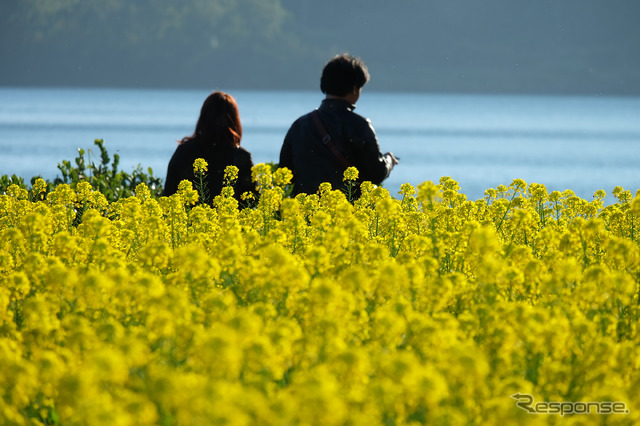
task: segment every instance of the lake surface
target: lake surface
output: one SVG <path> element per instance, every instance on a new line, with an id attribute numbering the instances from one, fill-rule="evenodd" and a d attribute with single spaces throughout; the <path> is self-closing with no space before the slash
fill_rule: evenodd
<path id="1" fill-rule="evenodd" d="M 355 111 L 371 119 L 377 133 L 382 152 L 391 151 L 400 157 L 400 163 L 383 185 L 394 195 L 404 181 L 416 185 L 427 180 L 437 182 L 441 176 L 451 176 L 459 182 L 469 199 L 482 198 L 485 189 L 508 184 L 515 178 L 545 184 L 550 191 L 570 189 L 589 201 L 596 190 L 603 189 L 609 194 L 618 185 L 635 192 L 640 186 L 640 98 L 464 95 L 453 95 L 367 92 L 366 87 Z M 155 175 L 164 179 L 168 162 L 176 146 L 176 140 L 192 133 L 202 104 L 209 92 L 192 90 L 82 89 L 52 88 L 0 88 L 0 175 L 15 174 L 27 178 L 38 175 L 51 179 L 58 175 L 57 164 L 63 160 L 74 160 L 78 148 L 92 151 L 92 160 L 100 161 L 92 140 L 103 139 L 110 154 L 119 153 L 121 170 L 132 171 L 138 163 L 145 169 L 151 167 Z M 323 94 L 316 92 L 262 92 L 229 90 L 238 102 L 244 132 L 242 145 L 251 152 L 255 163 L 277 161 L 283 138 L 290 124 L 298 117 L 319 105 Z"/>

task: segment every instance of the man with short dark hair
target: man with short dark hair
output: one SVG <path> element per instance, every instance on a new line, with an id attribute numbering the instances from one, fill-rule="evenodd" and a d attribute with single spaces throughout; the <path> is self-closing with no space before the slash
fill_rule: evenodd
<path id="1" fill-rule="evenodd" d="M 398 162 L 392 153 L 381 154 L 375 132 L 369 120 L 353 112 L 363 86 L 369 79 L 369 74 L 366 66 L 360 59 L 347 54 L 342 54 L 331 59 L 324 67 L 321 78 L 321 90 L 326 96 L 318 109 L 297 119 L 290 128 L 284 140 L 280 155 L 279 167 L 288 167 L 293 173 L 293 195 L 301 193 L 316 193 L 321 182 L 330 182 L 333 189 L 344 189 L 343 172 L 348 166 L 355 166 L 359 171 L 359 181 L 370 181 L 375 184 L 379 184 L 388 177 L 392 169 Z"/>

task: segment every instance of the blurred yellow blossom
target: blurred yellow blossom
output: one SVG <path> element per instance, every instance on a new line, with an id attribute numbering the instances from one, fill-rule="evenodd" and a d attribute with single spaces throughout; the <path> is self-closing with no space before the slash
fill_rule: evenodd
<path id="1" fill-rule="evenodd" d="M 225 186 L 233 186 L 237 180 L 239 171 L 238 167 L 231 165 L 225 167 L 224 174 L 224 182 Z"/>
<path id="2" fill-rule="evenodd" d="M 402 185 L 397 199 L 385 188 L 363 181 L 356 201 L 324 182 L 315 194 L 284 195 L 293 173 L 261 163 L 251 171 L 259 191 L 249 208 L 239 209 L 231 186 L 209 203 L 202 203 L 191 181 L 182 181 L 175 196 L 154 198 L 145 184 L 137 185 L 135 195 L 110 203 L 87 183 L 48 188 L 37 180 L 30 192 L 16 185 L 0 196 L 0 384 L 0 424 L 336 424 L 554 424 L 558 422 L 624 424 L 639 424 L 640 342 L 638 284 L 640 273 L 640 196 L 617 186 L 613 191 L 616 202 L 604 206 L 604 191 L 596 191 L 593 200 L 583 200 L 570 190 L 548 192 L 546 186 L 519 179 L 486 191 L 483 199 L 470 201 L 453 178 Z M 620 401 L 629 413 L 604 415 L 536 416 L 520 408 L 512 395 L 529 395 L 537 401 Z M 351 183 L 357 179 L 357 169 L 348 169 L 343 178 Z M 226 168 L 227 184 L 237 178 L 237 168 Z M 196 162 L 198 172 L 206 172 L 206 165 Z"/>

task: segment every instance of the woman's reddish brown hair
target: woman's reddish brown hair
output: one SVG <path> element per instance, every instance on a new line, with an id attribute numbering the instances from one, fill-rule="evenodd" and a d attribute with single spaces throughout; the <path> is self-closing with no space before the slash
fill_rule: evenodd
<path id="1" fill-rule="evenodd" d="M 230 95 L 223 92 L 217 91 L 209 95 L 203 104 L 194 134 L 182 139 L 181 144 L 197 137 L 204 142 L 229 147 L 239 147 L 242 136 L 242 129 L 237 104 L 234 98 Z"/>

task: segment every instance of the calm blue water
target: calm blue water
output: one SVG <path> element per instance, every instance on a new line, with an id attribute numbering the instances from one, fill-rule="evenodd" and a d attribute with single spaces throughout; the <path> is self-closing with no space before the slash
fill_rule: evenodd
<path id="1" fill-rule="evenodd" d="M 617 184 L 635 192 L 640 186 L 640 98 L 613 98 L 372 93 L 364 90 L 356 111 L 372 120 L 383 152 L 391 151 L 402 159 L 384 185 L 394 195 L 404 181 L 416 185 L 426 180 L 437 182 L 441 176 L 451 176 L 459 182 L 464 193 L 471 199 L 481 198 L 486 188 L 509 183 L 515 178 L 545 184 L 549 190 L 571 189 L 584 199 L 591 199 L 593 192 L 602 188 L 609 194 Z M 58 174 L 57 163 L 75 158 L 78 148 L 91 149 L 95 138 L 104 139 L 108 152 L 120 154 L 122 170 L 131 171 L 138 164 L 152 168 L 155 175 L 164 178 L 168 161 L 176 145 L 175 140 L 192 133 L 207 91 L 0 88 L 0 174 L 15 174 L 28 178 L 37 174 L 52 179 Z M 319 92 L 273 92 L 229 91 L 238 101 L 244 132 L 242 145 L 253 153 L 254 163 L 277 161 L 282 140 L 291 122 L 318 105 L 322 96 Z"/>

